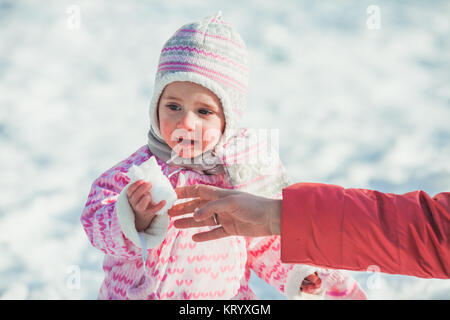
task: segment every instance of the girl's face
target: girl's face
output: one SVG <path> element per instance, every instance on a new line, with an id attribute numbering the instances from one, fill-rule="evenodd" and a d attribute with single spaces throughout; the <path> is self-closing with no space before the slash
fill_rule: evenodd
<path id="1" fill-rule="evenodd" d="M 180 157 L 187 158 L 192 158 L 198 156 L 204 152 L 213 148 L 219 140 L 223 132 L 225 125 L 225 118 L 219 98 L 209 90 L 202 86 L 194 83 L 185 81 L 181 82 L 173 82 L 166 86 L 161 95 L 158 107 L 159 128 L 162 136 L 165 141 Z"/>

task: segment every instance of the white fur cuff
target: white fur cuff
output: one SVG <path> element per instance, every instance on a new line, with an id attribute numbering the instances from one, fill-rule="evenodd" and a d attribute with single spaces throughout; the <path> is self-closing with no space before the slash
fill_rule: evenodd
<path id="1" fill-rule="evenodd" d="M 286 297 L 290 300 L 296 300 L 308 298 L 307 296 L 311 296 L 305 294 L 300 291 L 301 284 L 306 277 L 312 274 L 319 269 L 310 266 L 304 265 L 296 265 L 289 273 L 287 277 L 285 287 L 285 291 Z"/>
<path id="2" fill-rule="evenodd" d="M 116 203 L 116 212 L 123 234 L 129 239 L 138 247 L 142 248 L 141 241 L 135 226 L 135 214 L 129 203 L 126 192 L 129 186 L 126 186 L 121 192 Z M 152 248 L 157 246 L 164 240 L 169 223 L 169 217 L 166 213 L 162 215 L 156 215 L 148 229 L 141 233 L 146 242 L 146 248 Z"/>

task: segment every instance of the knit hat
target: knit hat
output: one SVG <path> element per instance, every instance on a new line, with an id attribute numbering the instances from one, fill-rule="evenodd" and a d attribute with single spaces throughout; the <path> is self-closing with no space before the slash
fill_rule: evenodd
<path id="1" fill-rule="evenodd" d="M 172 150 L 165 142 L 160 133 L 158 126 L 157 108 L 160 96 L 165 87 L 169 84 L 176 81 L 189 81 L 200 85 L 210 90 L 220 99 L 224 113 L 226 122 L 223 134 L 213 150 L 206 151 L 202 156 L 201 164 L 178 162 L 176 164 L 204 174 L 221 174 L 226 173 L 234 189 L 250 192 L 254 194 L 269 197 L 279 197 L 283 188 L 291 183 L 285 173 L 277 152 L 271 149 L 267 150 L 255 134 L 240 127 L 240 121 L 246 107 L 246 94 L 249 75 L 247 47 L 236 30 L 228 23 L 222 20 L 220 11 L 214 16 L 205 18 L 200 21 L 187 24 L 178 29 L 172 37 L 164 44 L 159 61 L 150 108 L 151 125 L 148 135 L 148 145 L 151 152 L 163 161 L 170 163 Z M 255 155 L 258 161 L 255 163 L 244 160 Z"/>
<path id="2" fill-rule="evenodd" d="M 226 124 L 222 139 L 218 142 L 218 146 L 225 141 L 225 137 L 233 135 L 239 127 L 239 121 L 246 106 L 246 94 L 249 75 L 247 47 L 238 32 L 228 23 L 222 20 L 220 10 L 215 16 L 207 17 L 199 21 L 183 25 L 164 45 L 161 53 L 155 80 L 153 95 L 150 106 L 151 130 L 156 137 L 163 141 L 158 126 L 157 108 L 160 96 L 165 87 L 169 84 L 176 81 L 189 81 L 200 85 L 210 90 L 220 99 L 225 117 Z"/>

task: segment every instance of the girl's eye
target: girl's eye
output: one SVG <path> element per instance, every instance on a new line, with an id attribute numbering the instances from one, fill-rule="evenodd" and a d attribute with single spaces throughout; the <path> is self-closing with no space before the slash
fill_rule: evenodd
<path id="1" fill-rule="evenodd" d="M 199 113 L 203 115 L 209 115 L 213 113 L 209 110 L 205 109 L 201 109 L 200 108 Z"/>
<path id="2" fill-rule="evenodd" d="M 180 110 L 180 107 L 176 105 L 170 104 L 166 106 L 168 107 L 168 108 L 173 111 L 177 111 Z"/>

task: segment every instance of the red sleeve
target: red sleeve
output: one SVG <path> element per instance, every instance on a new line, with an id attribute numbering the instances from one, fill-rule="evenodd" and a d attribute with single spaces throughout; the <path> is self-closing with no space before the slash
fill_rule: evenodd
<path id="1" fill-rule="evenodd" d="M 414 276 L 426 278 L 450 278 L 450 192 L 439 193 L 432 198 L 423 191 L 415 191 L 401 195 L 389 194 L 363 189 L 345 189 L 339 186 L 313 183 L 298 183 L 283 190 L 283 196 L 281 222 L 281 256 L 283 262 L 308 264 L 331 268 L 364 271 L 370 266 L 377 266 L 381 272 Z"/>

